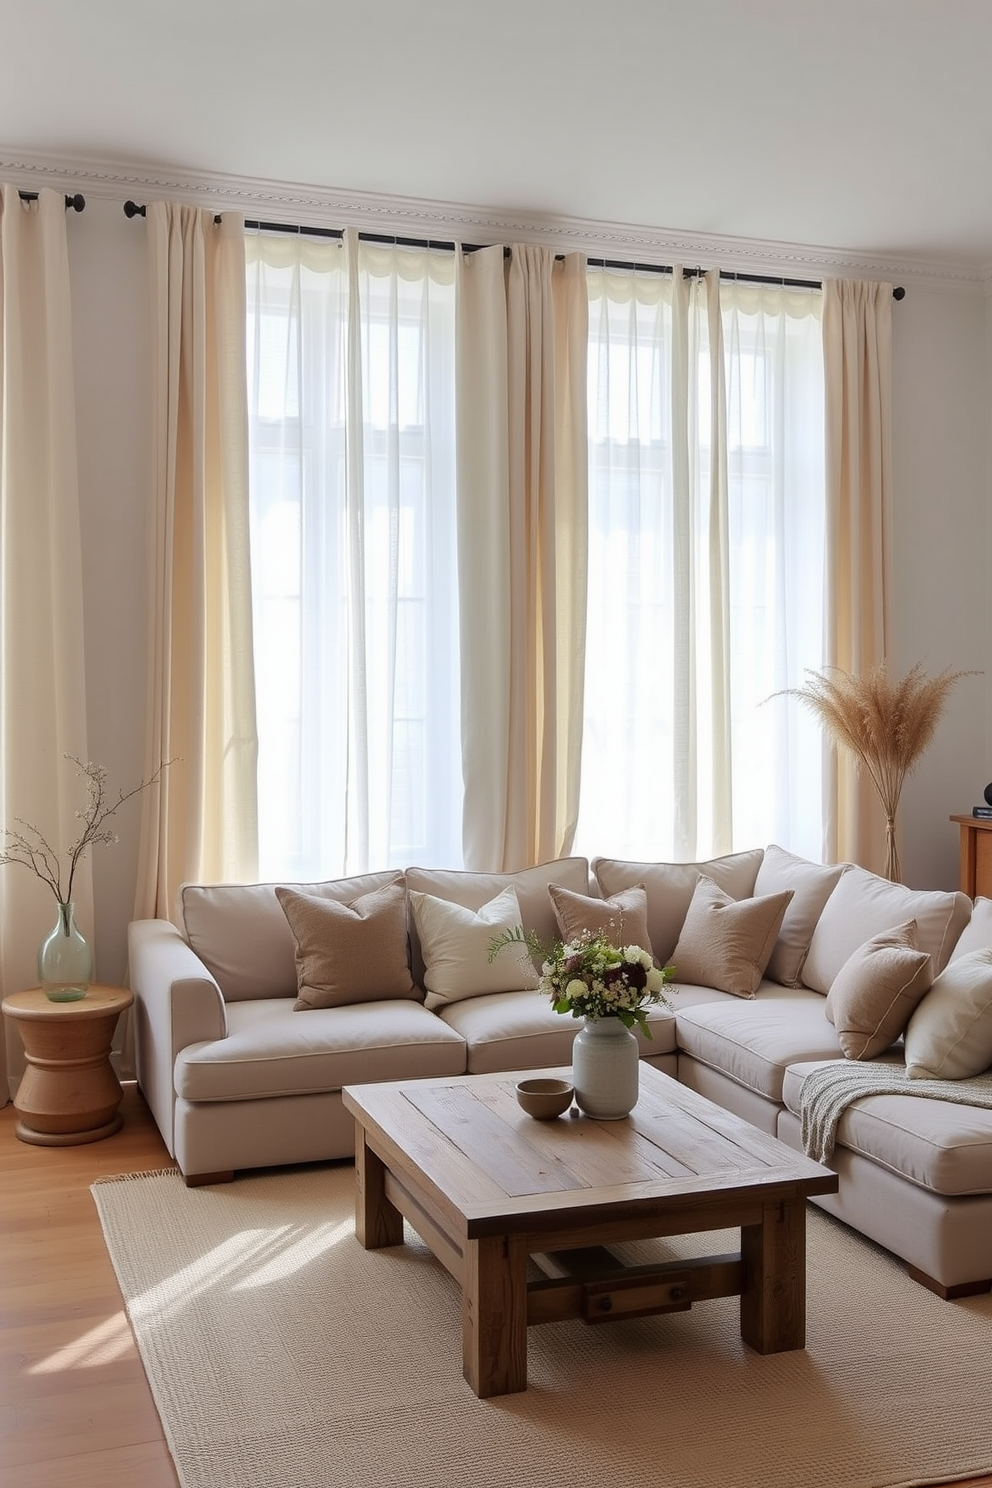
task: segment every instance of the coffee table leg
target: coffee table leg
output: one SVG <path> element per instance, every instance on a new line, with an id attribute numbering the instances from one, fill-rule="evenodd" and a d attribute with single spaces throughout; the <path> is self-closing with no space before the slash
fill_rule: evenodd
<path id="1" fill-rule="evenodd" d="M 372 1249 L 404 1243 L 403 1216 L 388 1199 L 385 1192 L 386 1167 L 367 1144 L 364 1130 L 356 1126 L 355 1178 L 356 1182 L 356 1236 L 365 1249 Z"/>
<path id="2" fill-rule="evenodd" d="M 526 1390 L 527 1382 L 527 1307 L 526 1250 L 511 1238 L 497 1236 L 468 1241 L 465 1245 L 463 1283 L 463 1374 L 478 1397 L 485 1398 Z"/>
<path id="3" fill-rule="evenodd" d="M 741 1228 L 741 1245 L 746 1283 L 741 1296 L 741 1335 L 745 1342 L 761 1354 L 798 1349 L 805 1346 L 805 1321 L 806 1219 L 805 1200 L 799 1199 L 766 1206 L 762 1224 Z"/>

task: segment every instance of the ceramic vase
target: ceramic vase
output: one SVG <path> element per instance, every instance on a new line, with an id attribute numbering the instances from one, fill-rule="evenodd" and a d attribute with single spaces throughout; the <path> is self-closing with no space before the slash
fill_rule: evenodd
<path id="1" fill-rule="evenodd" d="M 606 1017 L 598 1019 L 588 1018 L 573 1042 L 572 1065 L 576 1105 L 588 1116 L 598 1120 L 619 1120 L 627 1117 L 637 1102 L 639 1085 L 639 1051 L 636 1037 L 617 1017 Z"/>
<path id="2" fill-rule="evenodd" d="M 88 942 L 75 924 L 73 902 L 58 901 L 56 921 L 52 930 L 40 946 L 38 954 L 38 973 L 39 983 L 49 1000 L 57 1002 L 75 1001 L 85 997 L 92 973 L 92 952 Z"/>

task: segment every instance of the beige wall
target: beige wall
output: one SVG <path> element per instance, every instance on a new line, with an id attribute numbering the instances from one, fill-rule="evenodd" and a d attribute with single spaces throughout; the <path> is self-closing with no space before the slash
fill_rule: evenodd
<path id="1" fill-rule="evenodd" d="M 113 784 L 127 786 L 138 781 L 143 770 L 145 594 L 144 565 L 146 471 L 146 320 L 143 222 L 123 217 L 123 194 L 112 200 L 89 194 L 85 213 L 69 223 L 78 390 L 78 427 L 84 535 L 89 757 L 108 766 Z M 980 286 L 907 279 L 908 298 L 894 306 L 894 665 L 901 671 L 920 659 L 930 668 L 983 668 L 988 647 L 987 560 L 989 547 L 986 412 L 990 389 L 985 300 Z M 902 815 L 904 875 L 915 886 L 954 886 L 957 878 L 957 835 L 948 815 L 969 810 L 992 775 L 992 750 L 988 747 L 992 668 L 988 675 L 959 683 L 932 750 L 906 788 Z M 98 975 L 114 983 L 125 974 L 125 929 L 131 914 L 139 807 L 134 803 L 119 820 L 120 843 L 98 849 L 94 860 Z"/>

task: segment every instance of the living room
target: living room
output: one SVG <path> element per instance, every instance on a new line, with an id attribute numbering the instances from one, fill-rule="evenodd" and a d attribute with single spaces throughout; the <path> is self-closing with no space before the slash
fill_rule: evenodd
<path id="1" fill-rule="evenodd" d="M 444 4 L 413 24 L 402 6 L 372 23 L 359 15 L 331 15 L 311 41 L 312 7 L 301 7 L 293 42 L 271 36 L 272 19 L 243 8 L 174 6 L 160 32 L 128 6 L 19 5 L 4 21 L 5 51 L 25 61 L 0 99 L 0 178 L 28 192 L 45 186 L 85 195 L 85 212 L 68 214 L 85 623 L 86 753 L 123 786 L 141 778 L 146 756 L 146 507 L 149 414 L 145 226 L 124 216 L 123 201 L 179 200 L 268 220 L 474 242 L 529 241 L 626 261 L 681 262 L 811 281 L 833 276 L 891 282 L 907 292 L 892 308 L 892 465 L 891 668 L 901 674 L 916 663 L 986 673 L 989 470 L 986 404 L 992 391 L 987 288 L 992 231 L 981 189 L 988 119 L 982 70 L 989 52 L 986 7 L 965 2 L 946 5 L 789 4 L 622 7 L 609 15 L 610 43 L 595 11 L 504 8 L 502 26 Z M 931 748 L 907 784 L 899 815 L 904 880 L 917 888 L 958 886 L 958 834 L 948 817 L 977 805 L 987 779 L 991 684 L 984 674 L 955 689 Z M 120 843 L 93 856 L 93 930 L 104 983 L 124 983 L 139 848 L 137 812 L 121 821 Z M 145 1134 L 133 1157 L 138 1166 L 161 1166 L 161 1151 L 128 1092 L 126 1135 Z M 91 1175 L 124 1169 L 132 1159 L 95 1146 L 86 1157 Z M 715 70 L 696 73 L 704 36 L 714 46 Z M 44 1483 L 60 1464 L 42 1463 L 20 1483 Z M 39 1152 L 30 1184 L 44 1186 L 46 1152 Z M 26 929 L 32 951 L 46 925 Z M 53 1182 L 68 1182 L 62 1154 Z"/>

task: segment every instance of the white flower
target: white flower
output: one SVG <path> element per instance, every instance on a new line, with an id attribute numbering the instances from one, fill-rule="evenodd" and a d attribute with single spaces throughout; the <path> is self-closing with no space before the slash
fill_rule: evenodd
<path id="1" fill-rule="evenodd" d="M 573 979 L 567 984 L 564 995 L 571 1000 L 581 999 L 587 995 L 587 989 L 585 983 L 578 979 Z"/>
<path id="2" fill-rule="evenodd" d="M 652 967 L 647 971 L 646 990 L 651 993 L 661 992 L 665 982 L 664 976 L 657 968 Z"/>

